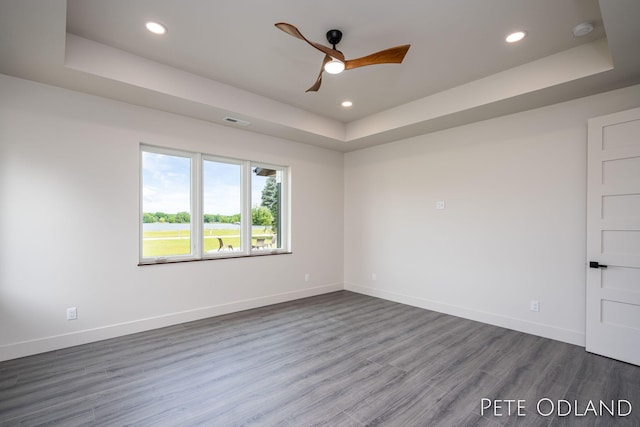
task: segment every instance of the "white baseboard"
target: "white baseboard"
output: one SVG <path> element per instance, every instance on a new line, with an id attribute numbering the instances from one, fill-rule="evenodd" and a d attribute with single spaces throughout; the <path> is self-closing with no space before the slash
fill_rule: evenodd
<path id="1" fill-rule="evenodd" d="M 533 322 L 448 304 L 423 298 L 402 294 L 387 290 L 368 287 L 350 283 L 339 283 L 238 301 L 170 314 L 70 333 L 4 345 L 0 345 L 0 361 L 8 360 L 126 335 L 226 314 L 323 294 L 342 290 L 346 290 L 460 317 L 560 341 L 581 346 L 585 346 L 585 335 L 581 332 Z"/>
<path id="2" fill-rule="evenodd" d="M 309 288 L 297 291 L 282 293 L 217 305 L 210 306 L 182 312 L 174 313 L 91 329 L 26 341 L 8 344 L 0 346 L 0 361 L 13 359 L 107 339 L 202 319 L 250 309 L 333 292 L 343 290 L 343 284 L 339 283 Z"/>
<path id="3" fill-rule="evenodd" d="M 391 291 L 363 286 L 352 283 L 345 282 L 344 289 L 355 292 L 392 301 L 413 306 L 456 316 L 534 335 L 585 347 L 585 336 L 583 332 L 561 328 L 554 326 L 532 322 L 520 319 L 453 305 L 418 297 L 401 294 Z"/>

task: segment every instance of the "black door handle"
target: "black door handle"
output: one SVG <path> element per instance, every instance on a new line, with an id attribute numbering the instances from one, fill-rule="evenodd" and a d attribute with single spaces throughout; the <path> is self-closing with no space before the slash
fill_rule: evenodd
<path id="1" fill-rule="evenodd" d="M 607 265 L 604 265 L 600 264 L 596 261 L 590 261 L 589 266 L 591 268 L 597 269 L 598 268 L 607 268 Z"/>

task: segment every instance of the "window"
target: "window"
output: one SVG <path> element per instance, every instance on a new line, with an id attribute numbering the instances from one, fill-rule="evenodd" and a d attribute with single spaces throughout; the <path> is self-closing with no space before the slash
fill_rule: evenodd
<path id="1" fill-rule="evenodd" d="M 141 199 L 140 264 L 282 253 L 288 251 L 288 168 L 243 160 L 223 158 L 205 154 L 186 152 L 141 145 Z"/>
<path id="2" fill-rule="evenodd" d="M 283 191 L 282 187 L 284 176 L 284 169 L 266 165 L 258 165 L 252 164 L 252 248 L 256 250 L 273 249 L 271 248 L 282 249 L 282 197 Z"/>
<path id="3" fill-rule="evenodd" d="M 191 155 L 180 154 L 167 150 L 157 149 L 153 151 L 143 151 L 141 156 L 142 166 L 142 189 L 143 235 L 141 256 L 146 259 L 179 258 L 188 258 L 193 257 L 194 253 L 192 234 L 194 228 L 192 222 L 193 203 L 192 190 L 193 172 L 193 159 Z"/>
<path id="4" fill-rule="evenodd" d="M 224 161 L 205 158 L 203 162 L 203 212 L 204 250 L 205 254 L 233 252 L 237 251 L 242 252 L 243 248 L 242 235 L 242 163 L 229 163 Z"/>

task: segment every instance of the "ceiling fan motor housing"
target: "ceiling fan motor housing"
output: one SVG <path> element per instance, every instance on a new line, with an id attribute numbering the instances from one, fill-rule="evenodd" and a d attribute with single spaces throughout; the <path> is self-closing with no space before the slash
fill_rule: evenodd
<path id="1" fill-rule="evenodd" d="M 336 29 L 331 29 L 333 30 L 330 30 L 326 33 L 326 37 L 329 43 L 335 47 L 336 44 L 340 43 L 342 37 L 342 33 L 341 31 Z"/>

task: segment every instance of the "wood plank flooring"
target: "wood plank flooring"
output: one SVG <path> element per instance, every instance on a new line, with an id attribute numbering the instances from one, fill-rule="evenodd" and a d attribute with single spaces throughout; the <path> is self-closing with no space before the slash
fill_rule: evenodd
<path id="1" fill-rule="evenodd" d="M 640 368 L 587 353 L 580 347 L 354 293 L 343 291 L 213 318 L 0 363 L 0 426 L 62 425 L 137 426 L 353 426 L 374 425 L 397 426 L 640 426 Z M 574 412 L 583 413 L 590 400 L 597 404 L 613 400 L 629 400 L 633 410 L 627 417 L 597 416 L 592 412 L 577 417 Z M 525 400 L 520 417 L 513 406 L 510 417 L 505 402 L 498 417 L 488 410 L 481 416 L 481 398 Z M 540 416 L 535 405 L 544 397 L 557 404 L 558 398 L 572 403 L 572 416 Z"/>

